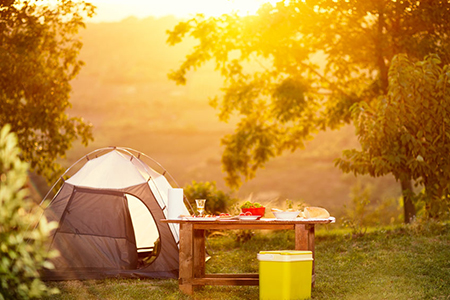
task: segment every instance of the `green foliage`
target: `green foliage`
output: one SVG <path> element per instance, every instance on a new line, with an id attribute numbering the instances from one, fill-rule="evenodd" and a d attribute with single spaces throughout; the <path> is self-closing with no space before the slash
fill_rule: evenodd
<path id="1" fill-rule="evenodd" d="M 365 224 L 365 220 L 368 206 L 370 203 L 370 188 L 366 187 L 363 191 L 359 183 L 353 187 L 352 192 L 351 207 L 343 206 L 347 209 L 346 215 L 342 220 L 343 225 L 352 229 L 353 234 L 358 236 L 366 234 L 367 229 L 367 224 Z"/>
<path id="2" fill-rule="evenodd" d="M 360 150 L 353 149 L 343 152 L 343 159 L 337 159 L 336 164 L 345 172 L 353 172 L 357 174 L 369 174 L 373 176 L 380 176 L 391 173 L 398 180 L 412 179 L 425 188 L 420 197 L 420 201 L 424 201 L 428 217 L 449 217 L 450 209 L 450 164 L 448 157 L 450 146 L 450 65 L 441 66 L 441 60 L 435 55 L 428 56 L 422 61 L 415 63 L 410 60 L 404 55 L 399 55 L 393 60 L 389 73 L 389 89 L 387 95 L 378 98 L 370 103 L 361 103 L 353 107 L 354 122 L 361 146 Z"/>
<path id="3" fill-rule="evenodd" d="M 350 229 L 353 237 L 359 237 L 365 235 L 369 227 L 384 225 L 395 225 L 401 223 L 400 217 L 401 215 L 401 199 L 392 198 L 378 199 L 373 194 L 373 187 L 370 185 L 363 185 L 360 180 L 353 187 L 351 193 L 351 201 L 349 205 L 344 205 L 344 214 L 339 223 L 345 227 Z"/>
<path id="4" fill-rule="evenodd" d="M 22 159 L 30 163 L 31 169 L 44 177 L 50 182 L 60 175 L 61 167 L 54 161 L 63 156 L 78 137 L 85 146 L 92 138 L 92 125 L 85 122 L 82 118 L 69 116 L 66 112 L 71 106 L 69 101 L 71 89 L 70 82 L 78 73 L 83 63 L 77 57 L 82 45 L 77 36 L 79 28 L 84 27 L 83 18 L 92 16 L 95 7 L 85 2 L 60 0 L 46 3 L 36 0 L 29 1 L 13 0 L 9 1 L 1 1 L 0 6 L 0 88 L 0 126 L 10 124 L 13 132 L 17 133 Z"/>
<path id="5" fill-rule="evenodd" d="M 305 203 L 303 199 L 297 200 L 286 199 L 285 202 L 285 209 L 303 211 L 305 207 L 310 206 L 306 203 Z"/>
<path id="6" fill-rule="evenodd" d="M 44 216 L 35 228 L 31 229 L 39 220 L 40 215 L 32 210 L 37 207 L 31 199 L 27 199 L 28 191 L 25 187 L 27 179 L 28 164 L 23 162 L 19 158 L 19 152 L 16 135 L 10 133 L 10 125 L 1 128 L 0 135 L 0 255 L 0 299 L 28 299 L 39 298 L 44 295 L 54 293 L 56 289 L 48 289 L 40 279 L 38 271 L 43 267 L 52 268 L 51 264 L 46 261 L 48 247 L 45 242 L 51 230 L 55 228 L 55 224 L 47 223 Z M 50 253 L 51 258 L 56 253 Z"/>
<path id="7" fill-rule="evenodd" d="M 256 202 L 247 201 L 243 203 L 240 207 L 241 209 L 246 208 L 258 208 L 263 206 L 260 203 Z"/>
<path id="8" fill-rule="evenodd" d="M 206 199 L 205 211 L 210 214 L 216 214 L 228 212 L 230 208 L 237 200 L 230 195 L 222 191 L 217 189 L 215 182 L 200 182 L 192 181 L 191 185 L 186 185 L 183 190 L 185 195 L 190 202 L 192 207 L 195 207 L 195 199 Z"/>
<path id="9" fill-rule="evenodd" d="M 286 199 L 286 205 L 288 209 L 292 209 L 294 208 L 293 201 L 289 199 Z"/>
<path id="10" fill-rule="evenodd" d="M 180 66 L 169 74 L 169 78 L 183 85 L 186 81 L 187 73 L 200 67 L 208 61 L 213 61 L 218 71 L 224 77 L 223 94 L 212 100 L 211 104 L 219 110 L 221 120 L 228 121 L 233 114 L 240 117 L 235 132 L 224 137 L 222 142 L 225 147 L 222 157 L 222 164 L 227 174 L 226 181 L 230 187 L 237 188 L 246 180 L 253 178 L 257 169 L 262 168 L 267 161 L 287 150 L 292 151 L 303 148 L 305 141 L 312 138 L 317 131 L 329 128 L 334 129 L 352 121 L 350 109 L 355 103 L 368 102 L 386 92 L 388 84 L 388 70 L 393 57 L 399 53 L 406 53 L 417 60 L 429 53 L 438 53 L 444 62 L 450 62 L 450 42 L 448 17 L 450 10 L 449 1 L 372 1 L 362 0 L 340 1 L 314 0 L 298 1 L 280 1 L 274 6 L 265 3 L 255 16 L 240 17 L 234 14 L 211 18 L 205 18 L 201 15 L 185 22 L 180 22 L 169 34 L 167 42 L 173 46 L 189 36 L 199 41 Z"/>

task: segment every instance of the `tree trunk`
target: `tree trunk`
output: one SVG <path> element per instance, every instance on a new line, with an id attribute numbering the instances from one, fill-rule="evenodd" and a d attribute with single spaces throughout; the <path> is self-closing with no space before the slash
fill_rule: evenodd
<path id="1" fill-rule="evenodd" d="M 413 218 L 414 218 L 416 214 L 416 210 L 413 201 L 413 196 L 412 183 L 410 179 L 405 179 L 401 180 L 401 185 L 403 197 L 404 213 L 404 223 L 406 224 L 410 223 Z"/>
<path id="2" fill-rule="evenodd" d="M 383 41 L 385 33 L 383 32 L 386 30 L 385 11 L 385 5 L 381 0 L 378 4 L 378 18 L 377 35 L 375 39 L 376 58 L 380 79 L 379 77 L 380 82 L 381 92 L 383 95 L 387 93 L 388 87 L 388 67 L 385 61 L 385 54 L 383 50 Z"/>

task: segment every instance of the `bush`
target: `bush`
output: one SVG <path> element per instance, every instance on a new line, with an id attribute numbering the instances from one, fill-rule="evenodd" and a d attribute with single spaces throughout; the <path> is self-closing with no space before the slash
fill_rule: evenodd
<path id="1" fill-rule="evenodd" d="M 55 227 L 52 222 L 48 224 L 44 217 L 35 228 L 31 229 L 39 220 L 40 215 L 32 211 L 37 208 L 35 203 L 28 196 L 28 191 L 26 187 L 28 165 L 19 159 L 19 152 L 16 135 L 10 132 L 9 126 L 4 126 L 0 132 L 0 254 L 0 299 L 28 299 L 39 298 L 45 295 L 57 292 L 57 289 L 49 289 L 39 278 L 39 269 L 43 267 L 52 268 L 51 264 L 45 260 L 47 249 L 45 242 L 50 231 Z M 50 253 L 50 257 L 54 257 L 56 253 Z"/>
<path id="2" fill-rule="evenodd" d="M 354 236 L 361 236 L 365 234 L 368 227 L 384 225 L 392 225 L 397 223 L 401 223 L 401 199 L 391 198 L 387 198 L 374 203 L 370 200 L 372 197 L 372 189 L 370 185 L 363 187 L 359 180 L 352 189 L 350 206 L 344 205 L 345 211 L 341 221 L 344 226 L 350 228 Z"/>
<path id="3" fill-rule="evenodd" d="M 195 199 L 207 199 L 205 206 L 205 210 L 207 214 L 217 214 L 222 213 L 229 212 L 232 205 L 238 201 L 230 195 L 222 191 L 217 189 L 215 182 L 200 182 L 192 181 L 191 185 L 186 185 L 184 188 L 184 195 L 188 198 L 191 205 L 196 210 Z"/>

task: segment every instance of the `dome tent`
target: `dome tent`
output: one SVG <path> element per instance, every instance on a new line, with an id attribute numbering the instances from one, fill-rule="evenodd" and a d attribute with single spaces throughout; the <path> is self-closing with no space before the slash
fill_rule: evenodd
<path id="1" fill-rule="evenodd" d="M 90 153 L 70 167 L 61 178 L 67 177 L 70 170 L 84 161 L 84 165 L 73 175 L 67 179 L 45 209 L 44 214 L 49 221 L 56 221 L 59 227 L 51 233 L 49 249 L 57 249 L 61 255 L 51 260 L 56 268 L 43 270 L 42 277 L 47 280 L 96 279 L 111 277 L 177 278 L 179 266 L 178 255 L 179 228 L 177 224 L 167 224 L 159 221 L 168 217 L 168 192 L 172 187 L 166 177 L 166 172 L 158 173 L 143 161 L 143 157 L 163 168 L 149 157 L 129 148 L 110 147 L 97 150 Z M 185 205 L 181 210 L 190 214 Z"/>

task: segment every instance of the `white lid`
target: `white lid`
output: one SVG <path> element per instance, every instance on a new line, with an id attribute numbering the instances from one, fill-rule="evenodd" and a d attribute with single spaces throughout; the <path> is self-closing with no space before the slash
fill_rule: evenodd
<path id="1" fill-rule="evenodd" d="M 261 261 L 311 261 L 313 260 L 311 251 L 288 250 L 278 250 L 276 251 L 261 251 L 257 256 L 258 260 Z"/>

